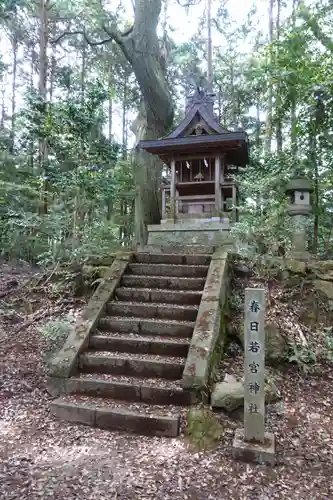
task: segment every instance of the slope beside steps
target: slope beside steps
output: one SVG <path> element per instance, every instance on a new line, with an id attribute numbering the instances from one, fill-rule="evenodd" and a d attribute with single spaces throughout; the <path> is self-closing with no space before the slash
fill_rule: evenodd
<path id="1" fill-rule="evenodd" d="M 181 379 L 211 257 L 207 254 L 190 255 L 153 253 L 136 253 L 132 263 L 128 264 L 126 271 L 116 290 L 114 297 L 107 306 L 106 314 L 100 320 L 97 329 L 91 337 L 88 349 L 79 356 L 79 374 L 67 380 L 66 393 L 51 403 L 51 414 L 62 419 L 108 429 L 116 429 L 154 435 L 177 436 L 179 432 L 181 409 L 196 402 L 197 396 L 192 392 L 181 389 Z"/>

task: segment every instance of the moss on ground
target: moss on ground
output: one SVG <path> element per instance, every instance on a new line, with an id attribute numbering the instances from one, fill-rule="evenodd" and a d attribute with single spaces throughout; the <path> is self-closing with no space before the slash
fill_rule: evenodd
<path id="1" fill-rule="evenodd" d="M 197 451 L 213 449 L 217 445 L 223 434 L 223 428 L 216 416 L 209 408 L 193 408 L 189 410 L 187 418 L 187 435 L 189 440 Z"/>

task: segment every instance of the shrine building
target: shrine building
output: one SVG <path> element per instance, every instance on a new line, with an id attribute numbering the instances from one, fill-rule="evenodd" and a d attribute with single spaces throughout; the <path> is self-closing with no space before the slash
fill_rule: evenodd
<path id="1" fill-rule="evenodd" d="M 214 96 L 198 89 L 188 98 L 184 119 L 168 136 L 156 140 L 140 141 L 139 147 L 152 154 L 158 156 L 163 162 L 167 175 L 163 177 L 162 190 L 162 219 L 160 225 L 148 225 L 148 245 L 167 245 L 182 244 L 219 245 L 229 232 L 232 224 L 238 221 L 239 190 L 233 175 L 239 167 L 248 165 L 249 155 L 248 135 L 243 131 L 228 131 L 219 124 L 214 114 Z"/>

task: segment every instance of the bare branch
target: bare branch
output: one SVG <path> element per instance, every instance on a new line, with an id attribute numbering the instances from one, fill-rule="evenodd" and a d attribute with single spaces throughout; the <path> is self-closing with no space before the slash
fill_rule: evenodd
<path id="1" fill-rule="evenodd" d="M 187 8 L 192 6 L 196 6 L 200 4 L 201 2 L 201 0 L 187 0 L 189 1 L 184 0 L 184 3 L 181 2 L 181 0 L 176 0 L 178 4 L 182 7 L 187 7 Z"/>
<path id="2" fill-rule="evenodd" d="M 56 37 L 50 40 L 50 44 L 55 44 L 59 43 L 62 39 L 66 37 L 66 36 L 81 35 L 90 46 L 95 46 L 102 45 L 109 42 L 114 41 L 121 45 L 122 43 L 122 35 L 117 31 L 112 31 L 103 26 L 103 30 L 107 33 L 108 36 L 109 37 L 101 40 L 93 40 L 89 37 L 85 31 L 81 30 L 76 30 L 72 31 L 70 30 L 66 30 Z"/>

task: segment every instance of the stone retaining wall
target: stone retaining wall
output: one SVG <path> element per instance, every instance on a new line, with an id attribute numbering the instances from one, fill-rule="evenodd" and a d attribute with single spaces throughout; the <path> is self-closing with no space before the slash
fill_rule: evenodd
<path id="1" fill-rule="evenodd" d="M 63 347 L 51 362 L 50 373 L 50 377 L 67 378 L 74 374 L 77 368 L 79 354 L 88 346 L 90 336 L 104 312 L 106 305 L 111 298 L 128 264 L 132 259 L 132 253 L 117 256 L 110 267 L 106 271 L 102 281 L 99 285 L 80 317 L 73 330 L 69 335 Z"/>
<path id="2" fill-rule="evenodd" d="M 223 312 L 227 302 L 229 281 L 229 258 L 228 251 L 222 249 L 217 251 L 213 254 L 206 281 L 197 317 L 182 379 L 184 388 L 200 389 L 207 387 L 211 368 L 213 354 L 217 344 L 217 341 L 224 342 L 221 333 L 225 330 L 221 324 L 223 317 Z"/>

